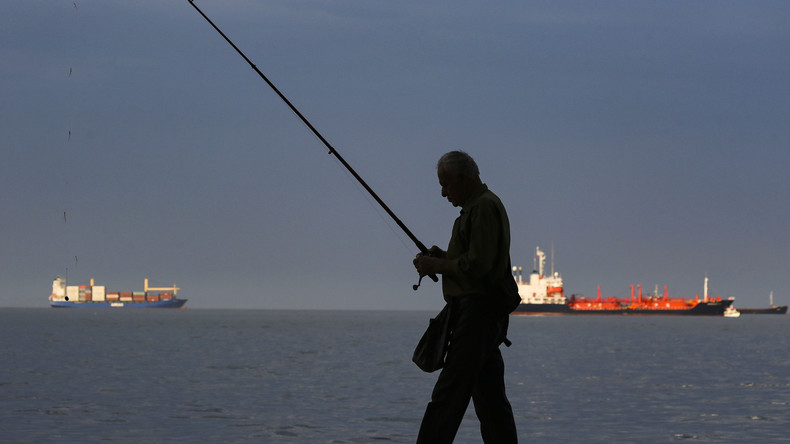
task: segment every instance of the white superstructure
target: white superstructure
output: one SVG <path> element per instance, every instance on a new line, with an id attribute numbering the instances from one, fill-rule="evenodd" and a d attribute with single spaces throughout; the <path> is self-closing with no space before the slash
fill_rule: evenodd
<path id="1" fill-rule="evenodd" d="M 529 304 L 566 304 L 566 299 L 563 293 L 563 283 L 559 272 L 554 272 L 549 276 L 544 276 L 544 272 L 546 257 L 545 253 L 541 251 L 540 247 L 536 247 L 536 252 L 534 268 L 533 272 L 529 275 L 529 282 L 524 282 L 522 278 L 522 267 L 513 267 L 513 275 L 518 284 L 519 293 L 522 299 L 522 303 Z"/>
<path id="2" fill-rule="evenodd" d="M 58 276 L 53 280 L 52 287 L 52 292 L 49 300 L 58 301 L 65 301 L 67 296 L 66 289 L 66 280 L 61 277 L 62 276 Z"/>

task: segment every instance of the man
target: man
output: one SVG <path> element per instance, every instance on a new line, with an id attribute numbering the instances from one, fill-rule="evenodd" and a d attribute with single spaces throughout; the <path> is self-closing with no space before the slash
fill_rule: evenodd
<path id="1" fill-rule="evenodd" d="M 507 330 L 508 316 L 493 314 L 492 289 L 493 284 L 507 278 L 512 278 L 509 257 L 510 237 L 509 222 L 505 209 L 500 200 L 480 179 L 478 166 L 468 154 L 460 151 L 452 151 L 442 155 L 436 167 L 442 195 L 454 206 L 461 207 L 460 215 L 455 221 L 447 252 L 434 245 L 429 251 L 429 255 L 418 254 L 413 263 L 421 275 L 441 274 L 444 299 L 450 306 L 450 322 L 451 338 L 444 365 L 434 388 L 419 431 L 417 444 L 433 444 L 452 443 L 471 398 L 481 425 L 481 434 L 486 444 L 502 444 L 517 443 L 517 434 L 511 406 L 506 396 L 504 382 L 504 364 L 499 348 Z"/>

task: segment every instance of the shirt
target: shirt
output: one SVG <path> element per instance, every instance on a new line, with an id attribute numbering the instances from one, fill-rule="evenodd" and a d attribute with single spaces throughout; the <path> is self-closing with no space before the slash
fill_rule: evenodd
<path id="1" fill-rule="evenodd" d="M 447 259 L 457 259 L 454 271 L 443 274 L 442 287 L 445 300 L 448 301 L 452 298 L 486 293 L 491 284 L 511 275 L 509 264 L 510 235 L 509 222 L 506 211 L 500 199 L 484 184 L 473 193 L 462 206 L 460 214 L 455 220 L 446 255 Z"/>

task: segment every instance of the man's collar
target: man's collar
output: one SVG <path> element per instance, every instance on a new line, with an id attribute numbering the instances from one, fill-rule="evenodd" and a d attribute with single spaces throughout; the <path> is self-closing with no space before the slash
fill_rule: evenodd
<path id="1" fill-rule="evenodd" d="M 472 191 L 462 206 L 461 212 L 463 213 L 465 208 L 466 208 L 473 204 L 482 194 L 488 190 L 487 184 L 482 183 L 479 187 Z"/>

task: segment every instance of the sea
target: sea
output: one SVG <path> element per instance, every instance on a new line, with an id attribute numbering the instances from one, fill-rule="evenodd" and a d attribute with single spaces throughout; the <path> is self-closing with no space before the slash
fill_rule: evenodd
<path id="1" fill-rule="evenodd" d="M 419 311 L 308 311 L 172 309 L 96 309 L 0 308 L 1 361 L 0 372 L 0 443 L 411 443 L 416 439 L 420 421 L 438 373 L 423 373 L 411 361 L 412 351 L 434 313 Z M 740 317 L 511 316 L 509 336 L 514 345 L 502 348 L 506 366 L 506 383 L 521 443 L 753 443 L 790 442 L 790 318 L 786 315 L 744 315 Z M 455 443 L 481 443 L 479 424 L 470 405 Z"/>

